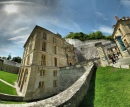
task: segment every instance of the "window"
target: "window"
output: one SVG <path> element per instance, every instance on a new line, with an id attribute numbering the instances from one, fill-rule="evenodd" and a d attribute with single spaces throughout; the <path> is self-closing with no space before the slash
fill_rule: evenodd
<path id="1" fill-rule="evenodd" d="M 55 78 L 57 75 L 57 70 L 54 70 L 53 75 Z"/>
<path id="2" fill-rule="evenodd" d="M 45 39 L 46 41 L 47 36 L 46 38 L 46 33 L 43 33 L 43 39 Z"/>
<path id="3" fill-rule="evenodd" d="M 30 44 L 29 49 L 29 53 L 32 49 L 32 44 Z"/>
<path id="4" fill-rule="evenodd" d="M 44 41 L 42 44 L 42 51 L 46 51 L 46 43 Z"/>
<path id="5" fill-rule="evenodd" d="M 56 43 L 56 38 L 53 37 L 53 43 Z"/>
<path id="6" fill-rule="evenodd" d="M 40 76 L 45 76 L 45 70 L 40 70 Z"/>
<path id="7" fill-rule="evenodd" d="M 118 29 L 121 34 L 122 36 L 123 34 L 120 28 Z"/>
<path id="8" fill-rule="evenodd" d="M 57 58 L 54 58 L 54 63 L 56 67 L 57 65 Z"/>
<path id="9" fill-rule="evenodd" d="M 40 81 L 39 84 L 40 85 L 37 87 L 42 88 L 44 87 L 44 81 Z"/>
<path id="10" fill-rule="evenodd" d="M 53 46 L 53 53 L 56 54 L 57 54 L 57 50 L 56 46 Z"/>
<path id="11" fill-rule="evenodd" d="M 28 56 L 27 63 L 28 66 L 30 62 L 30 56 Z"/>
<path id="12" fill-rule="evenodd" d="M 44 55 L 42 55 L 41 60 L 41 65 L 46 65 L 46 56 Z"/>
<path id="13" fill-rule="evenodd" d="M 57 80 L 54 80 L 53 83 L 53 87 L 57 87 Z"/>

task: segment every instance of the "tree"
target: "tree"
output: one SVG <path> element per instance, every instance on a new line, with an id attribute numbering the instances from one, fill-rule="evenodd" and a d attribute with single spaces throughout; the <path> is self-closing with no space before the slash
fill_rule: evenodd
<path id="1" fill-rule="evenodd" d="M 21 57 L 17 56 L 18 57 L 13 57 L 12 61 L 14 61 L 20 63 L 21 63 L 21 59 L 22 61 Z"/>
<path id="2" fill-rule="evenodd" d="M 7 59 L 7 58 L 3 56 L 2 59 Z"/>
<path id="3" fill-rule="evenodd" d="M 7 60 L 10 60 L 11 58 L 11 53 L 10 53 L 7 58 Z"/>
<path id="4" fill-rule="evenodd" d="M 66 36 L 65 38 L 78 39 L 82 41 L 88 40 L 99 39 L 104 39 L 114 41 L 113 37 L 111 36 L 106 36 L 100 31 L 95 31 L 97 32 L 88 33 L 90 34 L 85 34 L 82 32 L 71 33 Z"/>

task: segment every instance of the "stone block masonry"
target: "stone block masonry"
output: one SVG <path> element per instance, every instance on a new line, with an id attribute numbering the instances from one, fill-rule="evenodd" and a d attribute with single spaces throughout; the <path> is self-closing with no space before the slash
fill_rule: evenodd
<path id="1" fill-rule="evenodd" d="M 93 68 L 95 67 L 93 63 L 89 64 L 85 66 L 87 67 L 83 67 L 85 68 L 85 71 L 81 77 L 72 85 L 67 89 L 60 93 L 55 96 L 51 97 L 47 99 L 35 102 L 24 104 L 13 104 L 9 105 L 5 104 L 0 104 L 0 107 L 78 107 L 78 106 L 84 97 L 89 87 L 89 82 L 91 78 L 92 73 L 95 69 Z"/>

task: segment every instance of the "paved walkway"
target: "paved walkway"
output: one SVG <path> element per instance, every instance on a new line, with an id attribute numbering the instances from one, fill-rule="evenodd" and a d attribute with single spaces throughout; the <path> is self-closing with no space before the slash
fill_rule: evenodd
<path id="1" fill-rule="evenodd" d="M 14 88 L 15 88 L 15 86 L 1 79 L 0 80 L 0 81 Z"/>
<path id="2" fill-rule="evenodd" d="M 125 68 L 130 69 L 130 57 L 125 57 L 127 58 L 123 58 L 119 59 L 117 63 L 113 64 L 112 63 L 109 65 L 115 67 L 120 68 Z"/>

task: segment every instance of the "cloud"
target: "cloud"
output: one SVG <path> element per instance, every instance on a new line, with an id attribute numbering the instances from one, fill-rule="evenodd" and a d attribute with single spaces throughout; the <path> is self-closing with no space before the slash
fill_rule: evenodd
<path id="1" fill-rule="evenodd" d="M 95 12 L 97 16 L 97 17 L 103 19 L 104 20 L 108 20 L 103 13 L 97 11 Z"/>
<path id="2" fill-rule="evenodd" d="M 22 1 L 1 1 L 0 4 L 32 4 L 32 2 Z"/>
<path id="3" fill-rule="evenodd" d="M 16 45 L 17 44 L 22 44 L 23 45 L 26 41 L 29 35 L 30 34 L 26 34 L 28 35 L 18 36 L 8 39 L 10 41 L 14 41 Z"/>
<path id="4" fill-rule="evenodd" d="M 112 34 L 113 30 L 112 28 L 104 25 L 102 25 L 97 29 L 92 31 L 100 31 L 104 33 L 111 34 Z"/>
<path id="5" fill-rule="evenodd" d="M 121 2 L 120 0 L 121 4 L 127 7 L 130 7 L 130 0 L 121 0 Z"/>
<path id="6" fill-rule="evenodd" d="M 14 31 L 13 33 L 16 34 L 26 30 L 30 28 L 27 27 L 22 27 L 24 28 L 20 28 Z"/>

